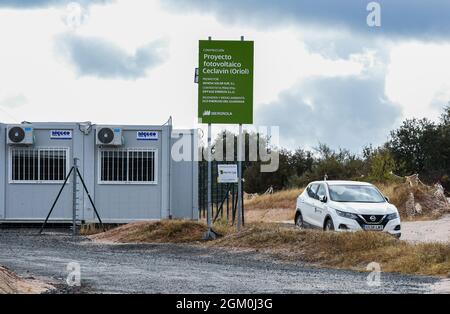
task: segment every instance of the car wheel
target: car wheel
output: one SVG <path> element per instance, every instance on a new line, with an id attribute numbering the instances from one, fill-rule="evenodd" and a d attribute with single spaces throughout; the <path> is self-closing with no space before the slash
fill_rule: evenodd
<path id="1" fill-rule="evenodd" d="M 332 219 L 330 218 L 328 218 L 325 224 L 325 231 L 334 231 L 335 229 L 334 230 L 334 225 Z"/>
<path id="2" fill-rule="evenodd" d="M 302 215 L 300 211 L 298 211 L 295 219 L 295 226 L 300 229 L 302 229 L 304 227 L 303 224 L 303 219 Z"/>

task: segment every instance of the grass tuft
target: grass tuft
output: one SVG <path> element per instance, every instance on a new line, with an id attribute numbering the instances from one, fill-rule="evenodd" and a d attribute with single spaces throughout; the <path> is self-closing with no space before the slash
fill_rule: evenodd
<path id="1" fill-rule="evenodd" d="M 79 231 L 80 233 L 80 235 L 88 236 L 89 235 L 97 234 L 103 232 L 103 230 L 100 224 L 98 223 L 90 223 L 86 224 L 82 224 Z M 118 224 L 105 224 L 104 226 L 105 230 L 109 230 L 114 228 L 118 226 Z"/>
<path id="2" fill-rule="evenodd" d="M 125 243 L 144 243 L 148 242 L 157 243 L 180 243 L 193 242 L 202 240 L 203 234 L 207 229 L 203 223 L 193 221 L 181 220 L 164 220 L 166 221 L 148 222 L 140 222 L 127 224 L 107 231 L 90 236 L 91 239 L 99 241 Z"/>

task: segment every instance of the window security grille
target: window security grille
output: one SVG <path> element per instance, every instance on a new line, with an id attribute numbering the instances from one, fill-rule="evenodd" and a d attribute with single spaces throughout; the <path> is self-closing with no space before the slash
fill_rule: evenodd
<path id="1" fill-rule="evenodd" d="M 156 150 L 148 149 L 104 149 L 99 152 L 99 183 L 133 183 L 152 184 L 156 183 Z"/>
<path id="2" fill-rule="evenodd" d="M 9 170 L 10 182 L 13 183 L 59 183 L 64 181 L 68 170 L 68 156 L 69 158 L 68 148 L 10 148 Z"/>

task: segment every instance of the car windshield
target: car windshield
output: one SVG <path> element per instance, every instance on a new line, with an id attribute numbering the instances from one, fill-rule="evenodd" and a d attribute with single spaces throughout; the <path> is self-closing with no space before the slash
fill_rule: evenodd
<path id="1" fill-rule="evenodd" d="M 350 202 L 373 203 L 379 203 L 386 202 L 384 198 L 381 194 L 375 187 L 367 185 L 329 185 L 329 191 L 331 200 L 338 202 Z"/>

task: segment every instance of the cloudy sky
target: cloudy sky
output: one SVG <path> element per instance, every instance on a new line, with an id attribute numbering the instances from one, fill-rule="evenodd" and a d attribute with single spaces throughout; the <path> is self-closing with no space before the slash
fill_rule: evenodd
<path id="1" fill-rule="evenodd" d="M 176 127 L 196 127 L 197 86 L 193 83 L 194 69 L 197 65 L 198 40 L 211 36 L 215 39 L 239 39 L 241 35 L 255 42 L 255 76 L 254 89 L 255 125 L 280 126 L 280 145 L 290 148 L 301 147 L 312 148 L 322 141 L 334 147 L 345 147 L 357 152 L 366 144 L 380 144 L 387 139 L 388 132 L 405 118 L 414 117 L 438 118 L 443 106 L 450 100 L 450 0 L 416 0 L 378 1 L 381 7 L 381 27 L 369 27 L 366 21 L 368 0 L 343 1 L 339 0 L 235 0 L 99 0 L 95 1 L 19 0 L 0 0 L 0 121 L 14 123 L 24 121 L 89 121 L 111 124 L 162 124 L 172 115 Z"/>

